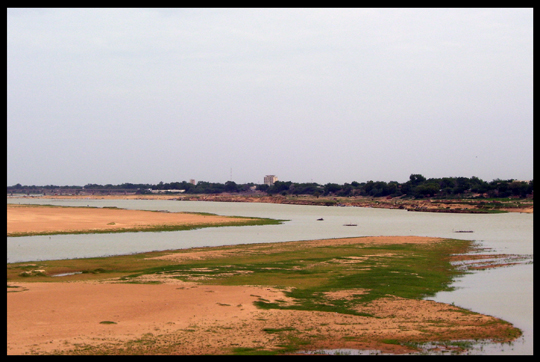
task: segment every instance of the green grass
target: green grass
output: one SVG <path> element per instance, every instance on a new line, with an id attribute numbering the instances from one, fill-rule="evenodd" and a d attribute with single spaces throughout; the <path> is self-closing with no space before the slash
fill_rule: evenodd
<path id="1" fill-rule="evenodd" d="M 238 348 L 233 348 L 231 352 L 235 355 L 276 355 L 280 353 L 277 351 L 267 351 L 261 348 L 250 348 L 240 347 Z"/>
<path id="2" fill-rule="evenodd" d="M 465 273 L 450 264 L 450 255 L 470 252 L 475 245 L 472 241 L 448 239 L 437 243 L 421 244 L 340 244 L 338 239 L 335 244 L 324 245 L 307 242 L 292 242 L 240 245 L 147 253 L 109 257 L 8 264 L 8 282 L 27 281 L 61 282 L 71 280 L 97 280 L 115 277 L 126 283 L 142 283 L 140 276 L 166 276 L 189 282 L 212 285 L 253 285 L 273 287 L 283 290 L 284 300 L 270 301 L 257 296 L 256 306 L 262 309 L 272 309 L 318 311 L 373 317 L 375 316 L 358 312 L 359 306 L 377 299 L 392 296 L 411 299 L 419 299 L 449 290 L 453 279 Z M 264 328 L 263 331 L 279 339 L 278 349 L 268 351 L 263 348 L 236 348 L 229 350 L 231 354 L 248 355 L 292 353 L 306 347 L 311 339 L 320 337 L 304 335 L 291 325 L 279 328 Z M 160 353 L 174 350 L 174 346 L 154 345 L 160 339 L 154 336 L 134 341 L 123 349 L 114 350 L 120 353 L 135 354 L 142 351 Z M 172 253 L 180 255 L 184 253 L 200 254 L 201 259 L 187 259 L 180 262 L 152 258 Z M 354 294 L 349 298 L 331 299 L 325 293 L 359 288 L 363 293 Z M 417 349 L 421 341 L 384 340 L 389 344 L 398 344 Z M 46 275 L 21 277 L 21 272 L 44 269 Z M 51 274 L 71 272 L 82 271 L 82 274 L 51 278 Z M 205 256 L 211 251 L 221 251 L 219 258 Z M 519 329 L 511 329 L 509 333 L 520 333 Z M 98 354 L 102 352 L 98 349 L 91 349 Z M 225 308 L 231 305 L 217 303 Z M 108 324 L 115 323 L 110 321 L 102 321 Z M 154 279 L 150 283 L 160 283 Z"/>
<path id="3" fill-rule="evenodd" d="M 211 248 L 228 252 L 227 256 L 212 259 L 188 260 L 178 263 L 148 258 L 166 254 L 170 251 L 110 257 L 38 262 L 33 264 L 23 263 L 8 264 L 8 282 L 22 279 L 21 273 L 25 272 L 25 281 L 53 281 L 98 279 L 116 277 L 127 283 L 140 283 L 138 277 L 146 275 L 162 275 L 189 282 L 195 281 L 201 284 L 228 285 L 256 285 L 277 287 L 287 290 L 284 294 L 295 301 L 292 306 L 282 301 L 271 302 L 262 299 L 256 302 L 258 307 L 266 309 L 280 309 L 326 311 L 359 315 L 354 306 L 390 295 L 412 299 L 420 299 L 450 289 L 449 285 L 455 277 L 464 274 L 449 263 L 450 254 L 466 252 L 471 246 L 471 241 L 449 240 L 432 244 L 389 244 L 381 245 L 363 244 L 318 246 L 298 248 L 294 242 L 268 245 L 254 244 Z M 349 289 L 364 289 L 366 293 L 356 295 L 351 299 L 329 300 L 324 293 Z M 175 252 L 179 254 L 187 252 L 193 253 L 206 251 L 210 248 L 199 248 Z M 46 275 L 81 272 L 81 274 L 52 278 Z M 45 270 L 38 276 L 28 272 L 33 270 Z"/>
<path id="4" fill-rule="evenodd" d="M 263 331 L 269 334 L 274 334 L 282 332 L 290 331 L 294 331 L 297 329 L 290 327 L 287 327 L 283 328 L 264 328 Z"/>

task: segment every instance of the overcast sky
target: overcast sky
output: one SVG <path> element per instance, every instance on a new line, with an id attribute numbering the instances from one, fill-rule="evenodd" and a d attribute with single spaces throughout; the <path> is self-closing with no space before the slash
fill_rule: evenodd
<path id="1" fill-rule="evenodd" d="M 263 176 L 274 173 L 281 181 L 329 183 L 377 181 L 408 181 L 410 174 L 422 174 L 427 178 L 476 176 L 488 182 L 497 178 L 527 180 L 533 178 L 533 9 L 119 9 L 24 9 L 7 9 L 7 185 L 67 185 L 176 182 L 192 180 L 224 183 L 232 178 L 237 183 L 263 183 Z"/>

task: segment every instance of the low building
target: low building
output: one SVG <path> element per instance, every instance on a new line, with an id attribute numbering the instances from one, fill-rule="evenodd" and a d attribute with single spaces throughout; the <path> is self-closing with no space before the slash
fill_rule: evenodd
<path id="1" fill-rule="evenodd" d="M 155 194 L 164 193 L 182 193 L 186 191 L 184 190 L 171 189 L 165 190 L 157 190 L 147 189 L 152 193 L 157 193 Z"/>

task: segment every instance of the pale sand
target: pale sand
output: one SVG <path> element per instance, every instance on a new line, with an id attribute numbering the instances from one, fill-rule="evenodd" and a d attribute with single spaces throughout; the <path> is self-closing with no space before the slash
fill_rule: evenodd
<path id="1" fill-rule="evenodd" d="M 161 334 L 191 328 L 201 330 L 205 325 L 236 324 L 241 320 L 249 320 L 262 313 L 252 303 L 260 296 L 266 299 L 273 299 L 278 293 L 267 288 L 207 286 L 164 284 L 159 285 L 129 284 L 55 283 L 16 283 L 27 290 L 23 292 L 8 293 L 7 302 L 7 324 L 8 354 L 23 354 L 33 350 L 44 352 L 66 347 L 78 343 L 98 344 L 108 340 L 124 340 L 138 338 L 147 333 Z M 111 321 L 117 324 L 100 324 L 104 321 Z"/>
<path id="2" fill-rule="evenodd" d="M 13 205 L 7 204 L 7 234 L 16 233 L 28 233 L 39 232 L 109 230 L 144 227 L 159 225 L 186 225 L 211 224 L 242 221 L 247 220 L 215 215 L 205 215 L 185 213 L 174 213 L 106 208 L 62 207 L 34 207 L 27 205 Z"/>
<path id="3" fill-rule="evenodd" d="M 252 245 L 248 251 L 246 250 L 242 253 L 254 252 L 260 254 L 267 254 L 280 252 L 283 246 L 287 245 L 287 249 L 291 251 L 291 245 L 294 245 L 294 248 L 302 249 L 307 247 L 332 246 L 348 245 L 362 243 L 393 244 L 399 243 L 420 244 L 425 244 L 437 242 L 445 239 L 430 237 L 404 236 L 376 236 L 374 237 L 345 238 L 299 241 L 274 243 L 270 244 L 266 243 L 258 245 Z M 189 252 L 166 254 L 152 259 L 168 260 L 178 262 L 189 260 L 211 259 L 215 259 L 223 257 L 229 257 L 239 253 L 235 247 L 229 250 L 225 248 L 214 249 L 210 248 L 208 250 Z M 268 248 L 271 244 L 271 249 Z"/>
<path id="4" fill-rule="evenodd" d="M 408 338 L 429 340 L 431 333 L 438 333 L 445 338 L 452 339 L 473 337 L 479 325 L 496 319 L 492 317 L 459 312 L 457 307 L 431 301 L 402 299 L 391 297 L 379 300 L 362 307 L 361 311 L 373 314 L 377 318 L 320 312 L 257 309 L 252 303 L 260 298 L 270 301 L 286 299 L 281 291 L 266 287 L 234 286 L 205 286 L 174 284 L 146 285 L 141 284 L 96 284 L 80 283 L 17 283 L 26 291 L 7 293 L 7 354 L 46 353 L 69 349 L 86 344 L 97 346 L 103 351 L 107 351 L 107 344 L 120 344 L 125 341 L 156 337 L 155 342 L 169 348 L 165 353 L 178 354 L 224 354 L 236 347 L 273 349 L 283 342 L 274 334 L 266 333 L 264 329 L 294 328 L 297 335 L 318 335 L 322 337 L 310 348 L 338 348 L 381 349 L 388 352 L 405 352 L 405 347 L 381 343 L 381 339 Z M 345 292 L 333 297 L 348 297 Z M 494 328 L 493 337 L 500 332 Z M 357 337 L 359 341 L 352 341 L 350 337 Z M 362 292 L 353 289 L 354 295 Z M 117 324 L 101 324 L 107 321 Z"/>
<path id="5" fill-rule="evenodd" d="M 8 288 L 7 301 L 7 354 L 48 353 L 71 350 L 79 345 L 97 346 L 99 351 L 107 352 L 111 346 L 119 346 L 128 341 L 132 341 L 137 355 L 145 352 L 142 340 L 148 340 L 152 348 L 149 353 L 159 353 L 155 346 L 163 346 L 162 354 L 230 354 L 233 348 L 262 348 L 271 350 L 286 342 L 278 334 L 265 332 L 264 329 L 294 328 L 294 335 L 312 340 L 311 349 L 329 348 L 379 349 L 387 352 L 400 353 L 406 352 L 406 348 L 398 345 L 382 343 L 384 339 L 408 338 L 429 341 L 436 334 L 438 339 L 495 338 L 512 326 L 492 322 L 496 318 L 472 313 L 462 313 L 457 307 L 425 300 L 410 300 L 389 296 L 358 308 L 360 312 L 371 313 L 373 317 L 357 316 L 326 312 L 257 309 L 253 303 L 261 298 L 268 302 L 278 300 L 293 303 L 281 290 L 269 287 L 200 285 L 156 276 L 151 277 L 165 284 L 123 284 L 115 279 L 101 282 L 29 283 L 11 283 L 15 288 Z M 296 242 L 299 247 L 314 246 L 329 243 L 335 245 L 355 243 L 432 243 L 443 239 L 414 237 L 369 237 Z M 363 289 L 348 290 L 329 294 L 330 299 L 349 299 L 351 294 L 363 294 Z M 177 262 L 196 257 L 190 253 L 170 254 L 160 257 Z M 198 258 L 211 258 L 220 257 L 210 250 L 199 252 Z M 116 324 L 101 324 L 108 321 Z M 276 252 L 273 247 L 268 252 Z"/>

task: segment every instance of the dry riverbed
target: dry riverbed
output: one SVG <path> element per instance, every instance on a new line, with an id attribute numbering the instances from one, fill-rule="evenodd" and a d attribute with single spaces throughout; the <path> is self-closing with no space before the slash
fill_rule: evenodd
<path id="1" fill-rule="evenodd" d="M 451 279 L 450 253 L 467 251 L 467 242 L 423 237 L 369 237 L 243 245 L 160 252 L 105 258 L 8 264 L 7 323 L 7 354 L 14 354 L 286 354 L 309 350 L 346 348 L 376 350 L 391 353 L 415 353 L 415 343 L 434 341 L 477 340 L 511 341 L 521 335 L 520 331 L 502 320 L 450 305 L 413 297 L 419 293 L 435 290 Z M 442 282 L 423 284 L 439 268 Z M 443 348 L 450 350 L 463 348 L 447 343 Z M 385 283 L 368 283 L 379 279 Z M 60 272 L 68 275 L 55 277 Z"/>

